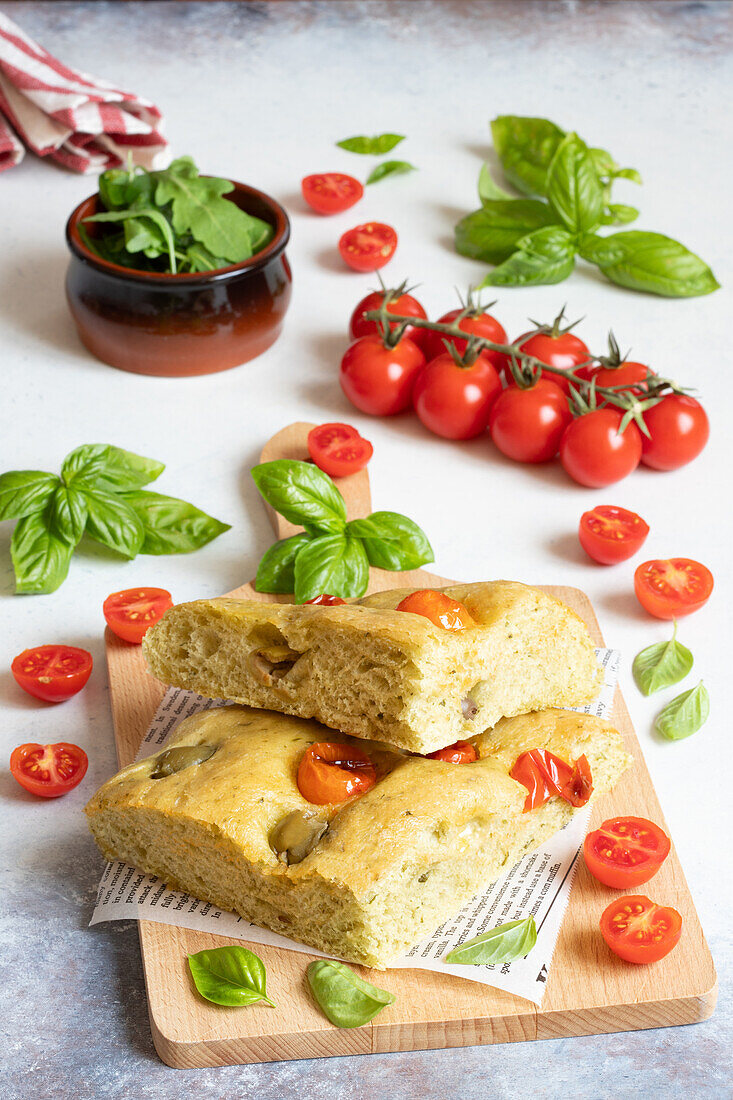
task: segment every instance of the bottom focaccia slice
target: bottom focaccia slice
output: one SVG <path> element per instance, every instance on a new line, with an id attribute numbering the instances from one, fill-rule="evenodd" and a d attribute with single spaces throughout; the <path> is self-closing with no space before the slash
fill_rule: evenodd
<path id="1" fill-rule="evenodd" d="M 584 753 L 591 766 L 595 795 L 609 789 L 631 762 L 617 730 L 598 718 L 569 711 L 553 710 L 501 720 L 494 729 L 472 740 L 479 757 L 474 763 L 457 764 L 402 754 L 383 744 L 346 738 L 311 721 L 230 705 L 184 720 L 162 752 L 125 768 L 101 787 L 86 808 L 93 835 L 107 859 L 122 859 L 180 889 L 302 943 L 353 962 L 383 968 L 447 919 L 472 897 L 563 826 L 577 810 L 557 796 L 531 812 L 523 812 L 527 789 L 508 775 L 519 754 L 542 747 L 571 763 Z M 362 796 L 337 805 L 314 805 L 301 796 L 297 783 L 297 767 L 308 745 L 327 740 L 356 744 L 371 757 L 377 772 L 376 784 Z"/>

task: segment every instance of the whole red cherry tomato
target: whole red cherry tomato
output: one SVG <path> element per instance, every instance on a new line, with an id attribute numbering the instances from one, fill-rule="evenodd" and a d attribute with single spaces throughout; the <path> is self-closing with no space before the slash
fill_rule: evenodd
<path id="1" fill-rule="evenodd" d="M 58 703 L 68 699 L 80 691 L 88 682 L 93 666 L 93 659 L 89 652 L 80 648 L 62 645 L 45 645 L 24 650 L 12 661 L 11 670 L 17 683 L 29 694 L 46 702 Z"/>
<path id="2" fill-rule="evenodd" d="M 381 223 L 369 222 L 346 231 L 339 240 L 339 251 L 346 264 L 354 270 L 361 272 L 370 272 L 383 267 L 392 257 L 397 247 L 398 240 L 396 232 L 391 226 Z"/>
<path id="3" fill-rule="evenodd" d="M 403 411 L 411 404 L 414 382 L 425 362 L 425 357 L 421 349 L 409 338 L 404 337 L 393 347 L 386 346 L 379 335 L 369 335 L 359 339 L 349 347 L 342 358 L 340 370 L 340 384 L 347 398 L 361 411 L 377 416 L 392 415 Z"/>
<path id="4" fill-rule="evenodd" d="M 643 563 L 635 570 L 634 585 L 636 596 L 643 607 L 649 614 L 664 620 L 671 620 L 694 612 L 702 607 L 710 597 L 714 584 L 713 575 L 703 564 L 687 558 L 675 558 L 666 560 L 651 560 Z"/>
<path id="5" fill-rule="evenodd" d="M 642 437 L 642 463 L 657 470 L 672 470 L 690 462 L 703 450 L 709 438 L 709 421 L 704 409 L 697 400 L 686 395 L 671 394 L 662 398 L 660 402 L 645 411 L 643 417 L 652 438 Z"/>
<path id="6" fill-rule="evenodd" d="M 353 310 L 349 325 L 349 335 L 352 341 L 367 335 L 379 334 L 377 321 L 368 320 L 363 316 L 366 312 L 378 309 L 384 303 L 387 312 L 424 319 L 428 318 L 426 312 L 418 300 L 405 290 L 405 284 L 397 288 L 372 292 L 364 297 Z M 428 331 L 408 325 L 403 335 L 411 339 L 424 349 Z M 390 322 L 390 329 L 394 330 L 399 322 Z"/>
<path id="7" fill-rule="evenodd" d="M 592 358 L 586 344 L 570 331 L 556 333 L 542 331 L 519 338 L 521 350 L 543 363 L 564 371 L 570 371 Z M 551 378 L 564 392 L 568 393 L 571 378 L 552 373 L 544 376 Z M 507 371 L 507 381 L 512 386 L 513 380 L 511 374 Z"/>
<path id="8" fill-rule="evenodd" d="M 596 562 L 606 565 L 615 564 L 628 559 L 638 551 L 649 533 L 649 526 L 638 514 L 616 506 L 605 506 L 601 505 L 582 514 L 579 526 L 579 540 L 586 553 Z"/>
<path id="9" fill-rule="evenodd" d="M 638 886 L 650 880 L 659 869 L 669 853 L 671 845 L 669 839 L 660 827 L 647 819 L 636 817 L 617 817 L 603 822 L 600 828 L 588 833 L 583 844 L 584 858 L 589 871 L 603 884 L 613 888 L 626 889 Z"/>
<path id="10" fill-rule="evenodd" d="M 624 414 L 615 408 L 602 407 L 580 416 L 573 420 L 565 430 L 560 443 L 560 460 L 567 473 L 578 483 L 593 488 L 601 488 L 624 478 L 638 466 L 642 452 L 641 434 L 633 422 L 629 423 L 623 433 L 618 432 Z"/>
<path id="11" fill-rule="evenodd" d="M 600 923 L 601 932 L 607 944 L 614 953 L 626 961 L 637 964 L 656 962 L 665 957 L 677 944 L 681 935 L 682 919 L 678 911 L 670 907 L 659 906 L 644 895 L 627 895 L 616 899 L 604 910 Z"/>
<path id="12" fill-rule="evenodd" d="M 563 432 L 573 419 L 566 397 L 560 387 L 542 377 L 530 387 L 522 389 L 516 386 L 508 387 L 498 396 L 490 411 L 489 426 L 493 442 L 502 453 L 516 461 L 528 463 L 538 463 L 548 461 L 556 455 Z"/>
<path id="13" fill-rule="evenodd" d="M 501 380 L 488 355 L 482 351 L 469 367 L 456 364 L 451 354 L 446 352 L 429 362 L 418 375 L 413 389 L 413 403 L 418 416 L 424 425 L 435 434 L 451 439 L 466 439 L 479 435 L 487 426 L 492 405 L 501 392 Z"/>
<path id="14" fill-rule="evenodd" d="M 617 367 L 608 367 L 595 369 L 591 375 L 595 380 L 597 386 L 605 388 L 612 387 L 622 387 L 616 391 L 622 393 L 626 392 L 639 395 L 648 390 L 648 384 L 649 376 L 655 374 L 646 365 L 632 361 L 624 361 Z"/>
<path id="15" fill-rule="evenodd" d="M 457 764 L 471 763 L 478 759 L 478 754 L 475 748 L 471 743 L 464 740 L 459 740 L 454 744 L 427 754 L 427 758 Z"/>
<path id="16" fill-rule="evenodd" d="M 452 324 L 458 321 L 458 327 L 470 335 L 477 335 L 499 344 L 507 344 L 507 335 L 502 325 L 491 315 L 480 310 L 453 309 L 439 318 L 439 323 Z M 427 330 L 425 349 L 428 361 L 446 353 L 445 341 L 454 345 L 459 355 L 464 355 L 467 345 L 467 340 L 450 338 L 441 333 Z M 499 370 L 504 359 L 503 353 L 490 350 L 481 353 Z"/>
<path id="17" fill-rule="evenodd" d="M 340 173 L 323 173 L 307 176 L 302 181 L 301 186 L 304 199 L 317 213 L 328 215 L 343 212 L 358 202 L 363 195 L 363 185 L 351 176 Z"/>
<path id="18" fill-rule="evenodd" d="M 314 463 L 332 478 L 343 477 L 363 469 L 371 459 L 373 452 L 372 444 L 361 436 L 351 425 L 340 423 L 325 423 L 314 428 L 308 433 L 307 442 L 309 454 Z"/>

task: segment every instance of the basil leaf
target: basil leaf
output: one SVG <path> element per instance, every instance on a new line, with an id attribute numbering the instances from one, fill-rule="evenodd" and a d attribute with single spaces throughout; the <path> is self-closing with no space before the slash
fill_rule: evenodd
<path id="1" fill-rule="evenodd" d="M 83 490 L 88 509 L 86 535 L 126 557 L 133 559 L 140 551 L 143 543 L 144 533 L 142 523 L 133 509 L 122 497 L 94 490 Z"/>
<path id="2" fill-rule="evenodd" d="M 613 178 L 621 178 L 629 180 L 639 185 L 643 182 L 640 173 L 635 168 L 620 168 L 613 171 Z"/>
<path id="3" fill-rule="evenodd" d="M 628 224 L 636 220 L 639 215 L 639 210 L 632 206 L 624 204 L 616 204 L 610 203 L 606 207 L 601 219 L 601 224 L 606 225 L 619 225 Z"/>
<path id="4" fill-rule="evenodd" d="M 588 234 L 580 239 L 579 250 L 583 258 L 598 265 L 603 273 L 610 281 L 631 289 L 644 291 L 670 297 L 689 297 L 707 294 L 719 288 L 719 284 L 705 262 L 677 241 L 658 233 L 631 230 L 614 234 L 604 238 Z"/>
<path id="5" fill-rule="evenodd" d="M 66 577 L 74 547 L 52 528 L 49 505 L 44 512 L 36 512 L 20 519 L 16 525 L 12 535 L 10 547 L 16 582 L 16 592 L 26 594 L 43 594 L 55 591 Z"/>
<path id="6" fill-rule="evenodd" d="M 547 193 L 551 205 L 571 232 L 576 233 L 594 230 L 600 223 L 604 202 L 603 189 L 588 149 L 584 142 L 574 133 L 568 133 L 559 145 L 548 170 L 547 181 Z"/>
<path id="7" fill-rule="evenodd" d="M 311 539 L 298 551 L 294 564 L 294 591 L 296 603 L 302 603 L 324 593 L 342 597 L 359 597 L 366 592 L 369 576 L 369 565 L 364 547 L 360 539 L 340 534 L 327 534 Z"/>
<path id="8" fill-rule="evenodd" d="M 632 672 L 640 691 L 647 696 L 679 682 L 687 676 L 693 666 L 693 657 L 691 651 L 676 640 L 677 626 L 675 621 L 672 639 L 668 641 L 654 644 L 640 651 L 633 661 Z"/>
<path id="9" fill-rule="evenodd" d="M 266 551 L 259 564 L 255 584 L 255 590 L 261 592 L 287 594 L 293 593 L 295 589 L 295 577 L 294 568 L 296 556 L 303 546 L 311 540 L 311 536 L 305 532 L 277 542 Z"/>
<path id="10" fill-rule="evenodd" d="M 491 128 L 494 145 L 507 179 L 524 194 L 543 196 L 547 194 L 547 173 L 556 151 L 565 135 L 563 131 L 548 119 L 505 115 L 492 120 Z"/>
<path id="11" fill-rule="evenodd" d="M 315 999 L 331 1023 L 338 1027 L 349 1028 L 362 1026 L 370 1021 L 380 1011 L 395 1001 L 395 995 L 361 979 L 344 963 L 328 959 L 321 959 L 309 963 L 307 970 L 308 980 Z"/>
<path id="12" fill-rule="evenodd" d="M 616 161 L 608 151 L 598 147 L 588 147 L 588 153 L 594 166 L 599 176 L 610 177 L 618 167 Z"/>
<path id="13" fill-rule="evenodd" d="M 376 136 L 356 136 L 337 142 L 337 146 L 351 152 L 363 155 L 379 155 L 389 152 L 404 140 L 405 136 L 391 133 L 384 133 Z"/>
<path id="14" fill-rule="evenodd" d="M 487 275 L 479 286 L 497 285 L 514 286 L 527 286 L 559 283 L 573 272 L 575 249 L 573 239 L 567 231 L 558 226 L 547 226 L 521 239 L 518 243 L 517 251 Z"/>
<path id="15" fill-rule="evenodd" d="M 65 458 L 62 468 L 62 477 L 66 484 L 85 483 L 80 487 L 93 487 L 105 492 L 136 490 L 158 478 L 165 468 L 165 464 L 144 457 L 111 445 L 93 444 L 78 447 Z"/>
<path id="16" fill-rule="evenodd" d="M 143 490 L 122 494 L 120 498 L 129 505 L 141 523 L 143 538 L 139 551 L 144 554 L 159 555 L 191 552 L 207 544 L 224 532 L 230 529 L 230 525 L 223 523 L 191 504 L 183 500 Z"/>
<path id="17" fill-rule="evenodd" d="M 405 161 L 392 160 L 383 162 L 375 167 L 367 178 L 366 183 L 368 185 L 379 181 L 387 176 L 399 174 L 405 174 L 417 170 L 415 166 Z"/>
<path id="18" fill-rule="evenodd" d="M 655 722 L 655 729 L 668 740 L 678 740 L 683 739 L 697 732 L 707 721 L 710 711 L 709 695 L 702 681 L 696 687 L 677 696 L 661 710 Z"/>
<path id="19" fill-rule="evenodd" d="M 82 493 L 77 488 L 59 485 L 52 499 L 50 515 L 53 527 L 65 540 L 74 546 L 79 542 L 84 531 L 88 513 L 87 503 Z"/>
<path id="20" fill-rule="evenodd" d="M 489 202 L 497 200 L 501 201 L 512 200 L 514 196 L 499 186 L 493 179 L 488 163 L 484 163 L 480 170 L 478 182 L 478 192 L 479 198 L 482 203 Z"/>
<path id="21" fill-rule="evenodd" d="M 0 475 L 0 521 L 19 518 L 44 510 L 60 483 L 59 478 L 54 475 L 40 471 L 30 471 L 11 471 Z"/>
<path id="22" fill-rule="evenodd" d="M 330 477 L 313 464 L 299 460 L 280 459 L 255 466 L 251 472 L 257 488 L 266 501 L 289 522 L 296 524 L 310 524 L 325 532 L 343 532 L 346 519 L 346 506 L 343 498 Z"/>
<path id="23" fill-rule="evenodd" d="M 263 1001 L 272 1007 L 276 1007 L 266 994 L 266 971 L 263 961 L 254 953 L 240 945 L 229 945 L 222 947 L 203 950 L 188 956 L 188 963 L 196 989 L 206 999 L 216 1004 L 234 1007 L 248 1006 Z"/>
<path id="24" fill-rule="evenodd" d="M 366 518 L 353 520 L 347 524 L 346 531 L 361 540 L 370 565 L 386 570 L 397 571 L 417 569 L 425 563 L 434 561 L 433 550 L 425 534 L 417 524 L 406 516 L 393 512 L 383 511 L 373 513 Z"/>
<path id="25" fill-rule="evenodd" d="M 508 258 L 517 247 L 522 238 L 538 229 L 555 223 L 557 218 L 547 203 L 530 199 L 511 199 L 507 200 L 486 200 L 482 208 L 461 219 L 455 227 L 455 247 L 460 254 L 492 264 L 499 264 Z"/>
<path id="26" fill-rule="evenodd" d="M 534 916 L 521 920 L 515 920 L 498 926 L 485 933 L 458 946 L 447 954 L 443 961 L 456 964 L 485 965 L 510 962 L 527 955 L 536 944 L 537 932 Z"/>

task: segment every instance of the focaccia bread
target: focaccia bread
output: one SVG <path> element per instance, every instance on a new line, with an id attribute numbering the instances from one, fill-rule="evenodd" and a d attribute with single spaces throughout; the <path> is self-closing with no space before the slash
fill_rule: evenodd
<path id="1" fill-rule="evenodd" d="M 430 933 L 473 896 L 567 823 L 576 810 L 557 795 L 537 809 L 523 813 L 527 790 L 508 775 L 520 753 L 540 746 L 572 763 L 583 753 L 591 765 L 595 795 L 609 789 L 631 762 L 616 729 L 593 716 L 557 710 L 507 719 L 473 741 L 480 759 L 459 765 L 401 754 L 381 744 L 359 741 L 377 768 L 377 782 L 365 794 L 338 805 L 314 805 L 301 796 L 297 783 L 297 767 L 308 745 L 334 736 L 315 722 L 234 706 L 213 709 L 183 721 L 163 751 L 124 769 L 100 788 L 86 809 L 93 835 L 107 859 L 120 859 L 198 897 L 305 944 L 354 962 L 381 968 Z"/>
<path id="2" fill-rule="evenodd" d="M 384 592 L 341 606 L 293 605 L 229 599 L 202 600 L 173 607 L 145 636 L 143 650 L 152 674 L 164 682 L 207 696 L 314 719 L 355 736 L 385 741 L 412 752 L 429 753 L 494 725 L 500 718 L 556 706 L 577 706 L 592 700 L 600 689 L 601 675 L 586 625 L 570 608 L 539 590 L 517 582 L 499 581 L 450 586 L 442 590 L 465 605 L 478 625 L 457 632 L 441 629 L 424 616 L 395 609 L 411 589 Z"/>

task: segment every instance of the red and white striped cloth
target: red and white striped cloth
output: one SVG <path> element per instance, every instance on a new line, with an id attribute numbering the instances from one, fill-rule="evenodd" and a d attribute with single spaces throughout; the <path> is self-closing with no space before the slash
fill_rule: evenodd
<path id="1" fill-rule="evenodd" d="M 0 11 L 0 171 L 18 164 L 24 154 L 23 144 L 41 157 L 49 157 L 70 170 L 81 173 L 100 172 L 126 163 L 130 153 L 134 163 L 150 167 L 156 154 L 168 144 L 159 129 L 161 114 L 153 104 L 143 98 L 113 87 L 105 81 L 65 66 L 29 37 L 12 21 Z"/>

